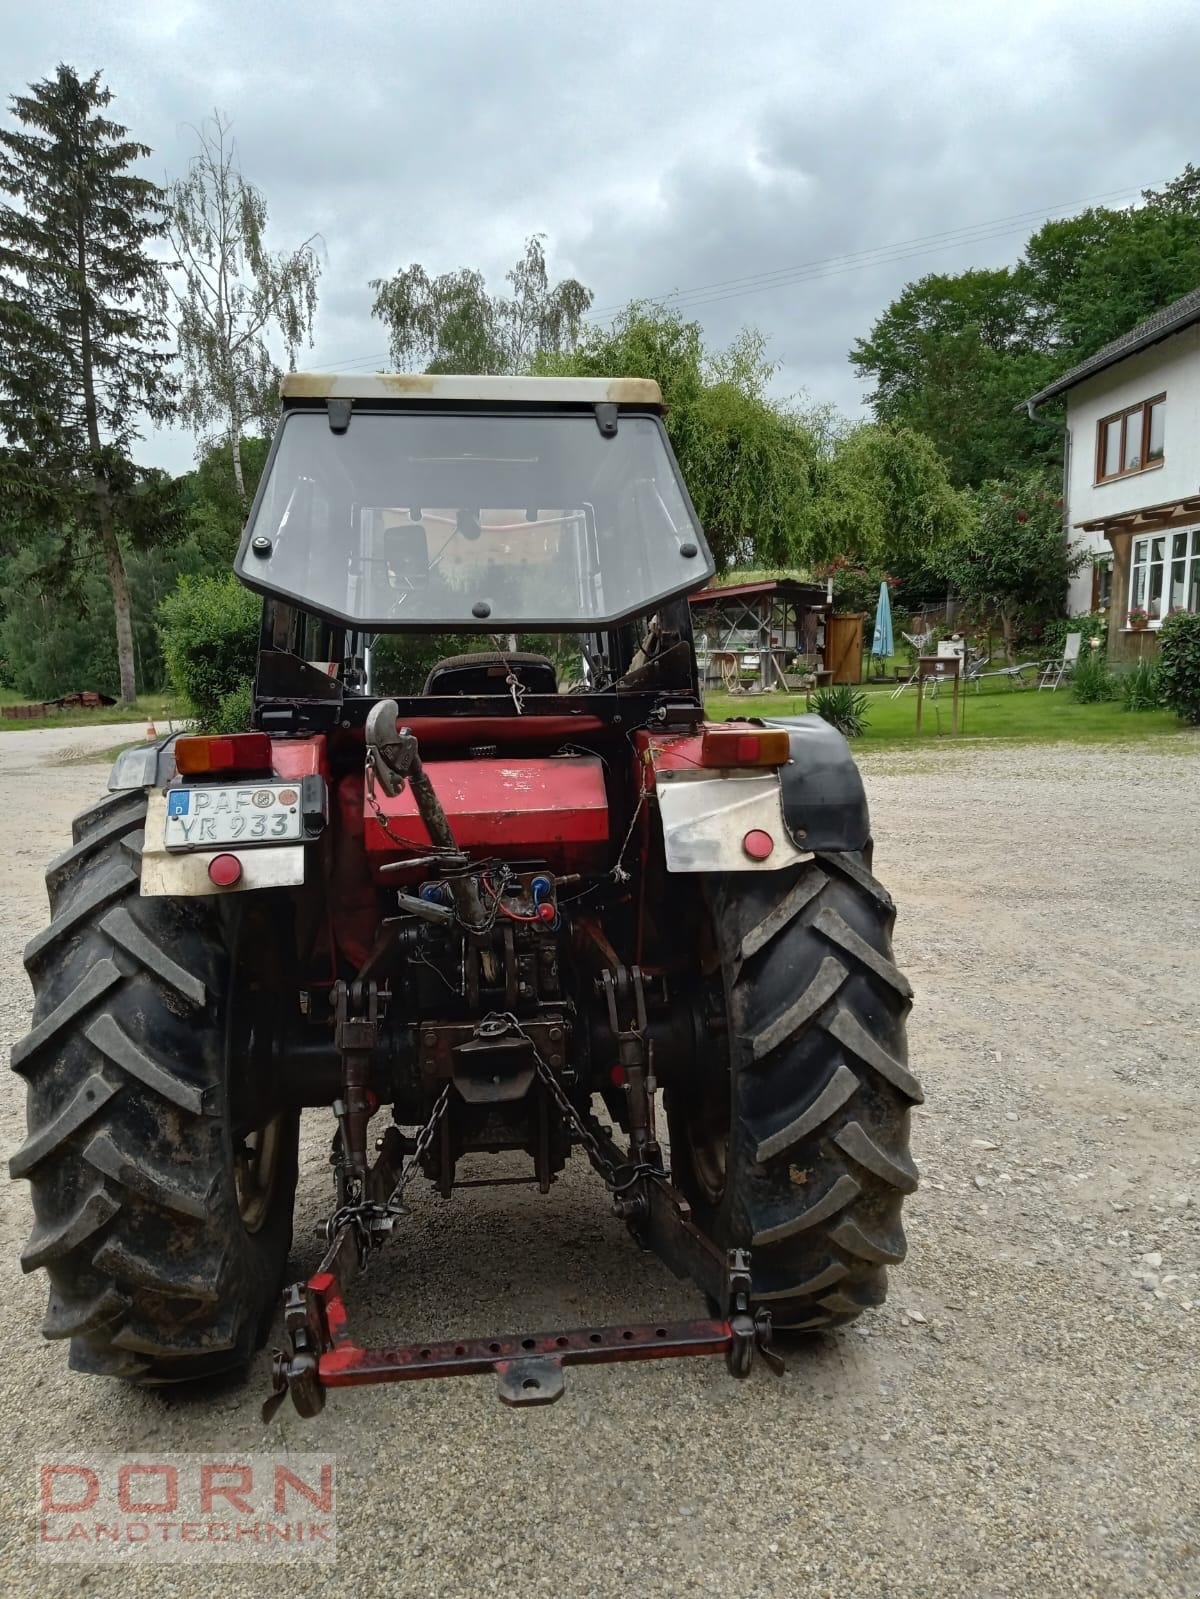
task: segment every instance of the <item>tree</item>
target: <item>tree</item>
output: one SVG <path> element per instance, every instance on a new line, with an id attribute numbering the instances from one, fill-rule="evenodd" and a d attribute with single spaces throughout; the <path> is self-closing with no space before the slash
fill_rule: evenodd
<path id="1" fill-rule="evenodd" d="M 815 433 L 792 405 L 768 398 L 766 390 L 775 368 L 765 358 L 763 337 L 748 329 L 725 351 L 706 352 L 700 327 L 668 308 L 633 302 L 608 328 L 591 328 L 574 351 L 538 362 L 538 371 L 585 376 L 636 376 L 657 380 L 667 406 L 666 427 L 691 496 L 719 569 L 752 561 L 779 565 L 796 559 L 796 539 L 806 513 L 820 447 Z"/>
<path id="2" fill-rule="evenodd" d="M 189 164 L 186 176 L 171 186 L 169 230 L 179 261 L 182 286 L 171 285 L 177 311 L 175 325 L 184 375 L 181 396 L 182 418 L 200 433 L 227 441 L 239 503 L 247 502 L 241 437 L 248 423 L 268 432 L 276 409 L 280 371 L 267 342 L 272 329 L 282 336 L 290 368 L 302 343 L 311 341 L 320 271 L 315 233 L 291 251 L 270 252 L 265 243 L 268 214 L 266 199 L 240 172 L 229 120 L 217 110 L 196 132 L 199 148 Z"/>
<path id="3" fill-rule="evenodd" d="M 162 274 L 149 249 L 165 233 L 165 196 L 160 188 L 131 169 L 150 149 L 126 137 L 127 129 L 100 114 L 113 98 L 96 73 L 85 81 L 66 65 L 10 102 L 18 126 L 0 131 L 0 187 L 17 203 L 0 206 L 0 478 L 12 520 L 28 532 L 50 528 L 59 538 L 53 562 L 61 575 L 81 572 L 98 546 L 113 601 L 122 699 L 132 702 L 136 691 L 131 599 L 121 534 L 148 543 L 178 535 L 178 506 L 170 486 L 139 471 L 128 457 L 138 410 L 159 422 L 173 411 L 174 387 L 169 373 Z"/>
<path id="4" fill-rule="evenodd" d="M 1013 471 L 1058 465 L 1061 445 L 1053 430 L 1032 428 L 1020 409 L 1023 401 L 1063 372 L 1200 283 L 1200 173 L 1190 166 L 1161 190 L 1145 190 L 1140 205 L 1121 210 L 1093 207 L 1071 218 L 1048 221 L 1031 236 L 1014 267 L 930 275 L 904 289 L 851 351 L 850 360 L 875 387 L 870 397 L 878 420 L 916 428 L 934 441 L 958 486 L 975 486 Z"/>
<path id="5" fill-rule="evenodd" d="M 206 566 L 219 571 L 228 570 L 232 565 L 246 520 L 245 502 L 229 467 L 229 458 L 224 441 L 201 445 L 194 469 L 183 477 L 180 486 L 186 510 L 188 535 L 195 543 Z M 246 498 L 253 498 L 269 451 L 269 439 L 249 433 L 242 438 L 240 452 L 243 470 L 242 489 Z"/>
<path id="6" fill-rule="evenodd" d="M 0 657 L 8 663 L 9 683 L 20 693 L 40 701 L 85 687 L 112 695 L 120 692 L 120 677 L 108 584 L 103 569 L 95 566 L 78 574 L 69 587 L 46 582 L 46 566 L 56 556 L 54 535 L 44 534 L 26 544 L 0 571 Z M 174 589 L 181 574 L 205 570 L 202 554 L 193 539 L 127 552 L 127 577 L 132 599 L 134 647 L 138 685 L 142 693 L 158 693 L 167 685 L 156 622 L 159 603 Z"/>
<path id="7" fill-rule="evenodd" d="M 464 268 L 431 279 L 418 262 L 389 277 L 370 280 L 375 297 L 371 313 L 389 327 L 391 359 L 399 371 L 420 367 L 435 373 L 517 373 L 526 371 L 535 360 L 570 350 L 578 339 L 582 317 L 594 299 L 591 290 L 572 277 L 550 286 L 541 234 L 527 239 L 524 254 L 504 276 L 512 295 L 490 294 L 481 272 Z"/>
<path id="8" fill-rule="evenodd" d="M 825 564 L 839 558 L 901 577 L 907 586 L 926 590 L 935 585 L 941 550 L 958 537 L 972 514 L 965 496 L 953 487 L 940 456 L 930 440 L 915 430 L 883 424 L 864 424 L 849 429 L 836 439 L 816 478 L 814 493 L 801 538 L 811 564 Z"/>
<path id="9" fill-rule="evenodd" d="M 184 577 L 158 608 L 161 646 L 170 680 L 180 700 L 210 725 L 217 719 L 222 700 L 252 678 L 257 659 L 262 601 L 240 583 L 231 571 L 199 577 Z"/>
<path id="10" fill-rule="evenodd" d="M 719 570 L 745 565 L 781 569 L 824 564 L 836 557 L 891 567 L 906 560 L 910 567 L 959 528 L 964 508 L 932 443 L 912 430 L 879 426 L 850 427 L 828 407 L 808 407 L 769 392 L 777 370 L 767 356 L 763 335 L 745 328 L 725 350 L 706 350 L 700 327 L 670 308 L 634 302 L 607 328 L 590 329 L 574 352 L 540 361 L 538 371 L 585 376 L 638 376 L 657 380 L 666 406 L 665 426 Z"/>
<path id="11" fill-rule="evenodd" d="M 1160 192 L 1148 191 L 1143 205 L 1121 211 L 1093 208 L 1076 217 L 1048 222 L 1027 242 L 1023 269 L 1031 303 L 1044 324 L 1047 346 L 1053 357 L 1055 374 L 1079 362 L 1200 283 L 1200 202 L 1185 174 Z"/>
<path id="12" fill-rule="evenodd" d="M 876 387 L 869 397 L 879 421 L 914 429 L 934 441 L 957 486 L 971 485 L 1006 472 L 1016 464 L 1050 463 L 1061 446 L 1057 435 L 1029 427 L 1028 419 L 1017 411 L 1021 401 L 1047 381 L 1055 369 L 1032 307 L 1025 276 L 1013 268 L 928 276 L 908 286 L 875 323 L 868 338 L 857 340 L 849 358 L 864 377 L 873 377 Z"/>
<path id="13" fill-rule="evenodd" d="M 941 564 L 968 608 L 982 619 L 1000 621 L 1008 659 L 1012 659 L 1017 627 L 1062 614 L 1069 580 L 1085 561 L 1085 551 L 1069 549 L 1063 534 L 1060 499 L 1041 473 L 1029 472 L 986 483 L 972 496 L 973 513 L 942 553 Z"/>

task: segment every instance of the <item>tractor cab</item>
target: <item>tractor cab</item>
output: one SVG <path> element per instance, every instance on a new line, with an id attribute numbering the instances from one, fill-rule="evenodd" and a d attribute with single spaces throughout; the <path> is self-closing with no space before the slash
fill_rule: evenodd
<path id="1" fill-rule="evenodd" d="M 686 595 L 702 586 L 715 568 L 665 433 L 659 387 L 643 380 L 399 376 L 331 377 L 292 374 L 283 381 L 284 412 L 236 560 L 238 577 L 266 598 L 258 715 L 267 730 L 345 720 L 343 701 L 404 687 L 421 698 L 497 701 L 496 714 L 572 713 L 557 697 L 598 699 L 669 692 L 699 701 Z"/>

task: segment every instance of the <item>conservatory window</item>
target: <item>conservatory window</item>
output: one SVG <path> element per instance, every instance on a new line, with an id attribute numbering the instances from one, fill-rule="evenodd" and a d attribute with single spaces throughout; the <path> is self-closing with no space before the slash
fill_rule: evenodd
<path id="1" fill-rule="evenodd" d="M 1141 537 L 1133 540 L 1129 608 L 1143 608 L 1148 614 L 1151 625 L 1157 625 L 1173 610 L 1200 612 L 1200 527 L 1187 530 L 1162 532 Z"/>

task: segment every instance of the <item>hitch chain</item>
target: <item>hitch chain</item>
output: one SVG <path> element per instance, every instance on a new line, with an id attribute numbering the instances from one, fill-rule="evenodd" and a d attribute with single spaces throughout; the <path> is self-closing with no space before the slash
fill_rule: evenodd
<path id="1" fill-rule="evenodd" d="M 644 1194 L 621 1197 L 645 1178 L 662 1184 L 670 1192 L 670 1172 L 661 1166 L 640 1162 L 617 1164 L 607 1157 L 597 1134 L 600 1130 L 596 1120 L 575 1105 L 516 1017 L 509 1013 L 492 1012 L 479 1025 L 493 1034 L 506 1026 L 527 1042 L 534 1059 L 536 1072 L 569 1124 L 575 1128 L 587 1157 L 613 1195 L 616 1214 L 632 1224 L 644 1217 L 648 1205 Z M 736 1377 L 748 1376 L 756 1350 L 774 1374 L 783 1375 L 786 1363 L 773 1344 L 772 1316 L 766 1305 L 751 1309 L 752 1288 L 749 1250 L 734 1247 L 727 1252 L 725 1298 L 732 1342 L 726 1356 L 728 1370 Z"/>
<path id="2" fill-rule="evenodd" d="M 409 852 L 436 854 L 436 847 L 414 840 L 402 838 L 392 830 L 386 815 L 380 806 L 376 797 L 376 777 L 379 758 L 376 748 L 372 747 L 366 752 L 364 776 L 364 794 L 376 821 L 389 842 Z"/>
<path id="3" fill-rule="evenodd" d="M 533 1056 L 536 1074 L 550 1094 L 562 1116 L 578 1135 L 580 1144 L 594 1169 L 615 1197 L 621 1195 L 644 1176 L 666 1181 L 670 1174 L 663 1168 L 645 1163 L 615 1164 L 605 1153 L 597 1133 L 598 1125 L 593 1116 L 580 1110 L 565 1091 L 557 1075 L 545 1060 L 531 1037 L 512 1013 L 493 1012 L 483 1019 L 478 1030 L 501 1023 L 527 1043 Z"/>
<path id="4" fill-rule="evenodd" d="M 331 1242 L 344 1227 L 352 1226 L 355 1230 L 360 1262 L 364 1260 L 370 1245 L 382 1243 L 391 1232 L 396 1221 L 409 1214 L 403 1202 L 404 1192 L 428 1148 L 447 1109 L 450 1087 L 448 1082 L 440 1093 L 426 1122 L 417 1134 L 413 1149 L 384 1204 L 368 1201 L 340 1207 L 329 1217 L 325 1228 L 327 1240 Z"/>
<path id="5" fill-rule="evenodd" d="M 409 1214 L 403 1203 L 404 1192 L 430 1145 L 441 1120 L 447 1109 L 451 1084 L 447 1082 L 440 1093 L 426 1122 L 417 1135 L 413 1150 L 383 1208 L 388 1215 L 399 1217 Z"/>

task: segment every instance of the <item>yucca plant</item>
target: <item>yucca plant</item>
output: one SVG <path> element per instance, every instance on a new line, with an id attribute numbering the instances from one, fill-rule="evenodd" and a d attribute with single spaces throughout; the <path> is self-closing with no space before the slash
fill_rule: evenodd
<path id="1" fill-rule="evenodd" d="M 868 701 L 864 694 L 855 692 L 851 685 L 843 684 L 823 688 L 812 698 L 811 707 L 814 712 L 833 726 L 847 738 L 854 738 L 862 735 L 866 728 L 868 720 Z"/>

